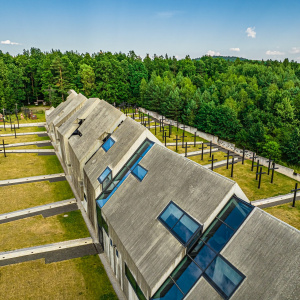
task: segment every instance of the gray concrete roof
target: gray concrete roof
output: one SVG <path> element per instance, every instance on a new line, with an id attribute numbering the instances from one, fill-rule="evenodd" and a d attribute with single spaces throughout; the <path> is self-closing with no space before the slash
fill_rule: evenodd
<path id="1" fill-rule="evenodd" d="M 281 299 L 299 299 L 300 293 L 300 287 L 299 283 L 300 273 L 300 253 L 299 249 L 300 241 L 300 235 L 298 230 L 279 220 L 258 208 L 255 209 L 226 246 L 221 253 L 230 263 L 246 276 L 240 287 L 236 291 L 231 298 L 232 300 L 239 299 Z"/>
<path id="2" fill-rule="evenodd" d="M 64 108 L 57 116 L 53 121 L 53 125 L 55 126 L 59 126 L 67 120 L 69 116 L 70 116 L 83 105 L 87 98 L 81 94 L 79 94 L 73 98 L 66 100 L 69 101 L 67 105 Z M 52 115 L 51 113 L 50 117 Z"/>
<path id="3" fill-rule="evenodd" d="M 58 105 L 47 117 L 47 124 L 48 124 L 52 123 L 57 116 L 68 106 L 72 99 L 76 97 L 78 95 L 75 91 L 71 90 L 69 95 L 66 100 Z"/>
<path id="4" fill-rule="evenodd" d="M 210 283 L 208 283 L 206 279 L 202 276 L 201 277 L 198 281 L 194 287 L 190 292 L 185 298 L 187 300 L 201 299 L 202 300 L 223 300 L 224 298 L 214 289 Z M 249 298 L 244 298 L 247 299 Z"/>
<path id="5" fill-rule="evenodd" d="M 112 148 L 106 153 L 101 147 L 98 151 L 93 157 L 93 159 L 88 162 L 84 168 L 85 172 L 89 179 L 95 190 L 99 185 L 98 178 L 106 168 L 108 165 L 113 171 L 115 167 L 133 147 L 131 154 L 131 156 L 140 145 L 141 144 L 135 145 L 135 141 L 137 141 L 142 134 L 142 133 L 148 131 L 145 127 L 128 117 L 124 121 L 120 126 L 111 136 L 115 142 Z M 156 139 L 153 135 L 154 140 Z M 126 161 L 124 161 L 123 166 Z M 115 176 L 115 173 L 112 174 Z"/>
<path id="6" fill-rule="evenodd" d="M 88 99 L 84 104 L 81 109 L 80 109 L 73 114 L 68 120 L 59 127 L 58 131 L 61 135 L 69 137 L 74 131 L 78 126 L 78 120 L 81 119 L 86 119 L 88 115 L 95 106 L 100 103 L 99 99 L 94 98 L 92 99 Z"/>
<path id="7" fill-rule="evenodd" d="M 87 152 L 94 147 L 96 143 L 100 141 L 100 146 L 102 143 L 102 139 L 109 133 L 111 133 L 126 116 L 120 111 L 108 103 L 103 100 L 98 99 L 99 103 L 89 115 L 80 127 L 79 131 L 81 132 L 82 136 L 73 136 L 69 139 L 69 143 L 73 150 L 76 156 L 79 161 L 86 156 Z M 93 101 L 93 97 L 89 100 Z"/>
<path id="8" fill-rule="evenodd" d="M 139 164 L 149 171 L 141 183 L 133 175 L 129 176 L 104 206 L 102 210 L 107 219 L 151 289 L 158 289 L 157 283 L 175 268 L 178 261 L 174 261 L 184 252 L 184 246 L 156 219 L 167 205 L 172 200 L 201 224 L 205 223 L 216 212 L 217 208 L 221 209 L 220 204 L 233 188 L 236 183 L 205 168 L 159 145 L 155 144 Z"/>

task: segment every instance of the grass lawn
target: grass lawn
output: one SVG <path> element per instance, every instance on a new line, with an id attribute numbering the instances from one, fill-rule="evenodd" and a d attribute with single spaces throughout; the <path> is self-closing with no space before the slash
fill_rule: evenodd
<path id="1" fill-rule="evenodd" d="M 8 153 L 6 158 L 2 153 L 0 159 L 0 180 L 20 178 L 41 175 L 54 174 L 59 173 L 63 173 L 63 168 L 62 168 L 58 159 L 55 155 L 44 156 L 40 156 L 34 153 L 26 153 L 22 154 Z"/>
<path id="2" fill-rule="evenodd" d="M 40 137 L 37 135 L 28 135 L 24 136 L 17 136 L 17 138 L 14 137 L 16 136 L 6 137 L 0 137 L 0 142 L 1 142 L 0 146 L 2 144 L 2 140 L 4 140 L 5 144 L 21 143 L 39 141 L 50 141 L 50 140 L 49 136 L 46 136 Z M 2 149 L 2 145 L 0 148 Z"/>
<path id="3" fill-rule="evenodd" d="M 46 121 L 45 116 L 45 108 L 31 108 L 31 109 L 34 115 L 35 113 L 38 119 L 34 120 L 28 118 L 26 119 L 24 115 L 24 119 L 21 119 L 20 113 L 18 113 L 18 117 L 19 121 L 20 124 L 31 123 L 35 123 L 44 122 Z M 11 116 L 12 124 L 18 124 L 17 119 L 15 115 L 13 115 Z M 10 124 L 10 122 L 6 122 L 6 124 Z M 3 124 L 3 122 L 0 123 Z"/>
<path id="4" fill-rule="evenodd" d="M 69 185 L 67 181 L 52 182 L 46 181 L 36 182 L 17 185 L 7 186 L 0 187 L 1 198 L 0 205 L 0 214 L 28 208 L 41 205 L 63 200 L 74 198 L 74 196 Z"/>
<path id="5" fill-rule="evenodd" d="M 42 245 L 75 239 L 87 237 L 89 236 L 89 232 L 79 210 L 61 214 L 46 218 L 40 215 L 14 221 L 8 223 L 0 224 L 0 234 L 1 238 L 0 243 L 0 252 Z M 68 215 L 68 217 L 64 217 L 64 215 Z"/>
<path id="6" fill-rule="evenodd" d="M 176 141 L 172 140 L 176 138 L 176 134 L 177 135 L 179 139 L 181 135 L 182 137 L 183 131 L 183 130 L 179 128 L 177 132 L 177 127 L 172 126 L 172 133 L 169 139 L 168 134 L 168 126 L 165 127 L 167 134 L 167 143 L 172 143 Z M 185 131 L 185 135 L 186 137 L 184 139 L 185 142 L 194 142 L 194 139 L 193 134 Z M 163 144 L 164 142 L 162 138 L 163 132 L 161 131 L 160 133 L 159 128 L 158 126 L 156 129 L 157 133 L 156 136 Z M 199 137 L 197 137 L 196 140 L 197 141 L 207 142 L 207 141 Z M 151 128 L 150 130 L 154 135 L 155 133 L 155 128 Z"/>
<path id="7" fill-rule="evenodd" d="M 17 135 L 19 133 L 38 132 L 45 132 L 46 130 L 46 128 L 45 127 L 41 127 L 35 126 L 37 127 L 20 127 L 19 130 L 16 126 L 16 131 Z M 1 130 L 0 134 L 14 134 L 14 127 L 11 131 L 11 127 L 9 125 L 8 129 L 7 127 L 5 132 L 4 128 L 1 128 Z"/>
<path id="8" fill-rule="evenodd" d="M 263 209 L 265 210 L 265 211 L 279 219 L 300 230 L 300 202 L 298 199 L 295 204 L 295 208 L 294 206 L 293 208 L 291 203 L 284 204 L 273 207 Z"/>
<path id="9" fill-rule="evenodd" d="M 67 299 L 112 300 L 118 300 L 118 299 L 108 278 L 101 262 L 97 255 L 92 255 L 49 264 L 45 264 L 44 259 L 27 262 L 1 267 L 0 268 L 1 279 L 0 282 L 0 299 L 12 300 L 15 299 L 52 299 L 63 300 Z"/>
<path id="10" fill-rule="evenodd" d="M 203 155 L 203 160 L 201 160 L 201 155 L 194 156 L 188 157 L 191 161 L 192 160 L 197 163 L 203 165 L 211 164 L 212 163 L 208 160 L 212 159 L 212 157 L 210 157 L 209 153 Z M 214 155 L 214 159 L 218 159 L 214 163 L 221 161 L 226 160 L 226 157 L 224 157 L 225 153 L 220 151 L 221 152 L 212 152 L 212 155 Z"/>
<path id="11" fill-rule="evenodd" d="M 276 172 L 275 171 L 273 184 L 270 183 L 271 175 L 263 174 L 261 182 L 261 187 L 262 188 L 258 189 L 258 181 L 255 180 L 256 167 L 252 173 L 251 170 L 251 161 L 246 160 L 244 165 L 240 162 L 234 165 L 234 169 L 233 180 L 236 181 L 249 199 L 251 201 L 286 194 L 291 192 L 295 185 L 296 181 L 286 176 Z M 214 171 L 226 177 L 230 178 L 231 170 L 231 166 L 227 171 L 226 167 L 227 166 L 215 169 Z M 267 173 L 267 168 L 263 167 L 262 171 Z"/>

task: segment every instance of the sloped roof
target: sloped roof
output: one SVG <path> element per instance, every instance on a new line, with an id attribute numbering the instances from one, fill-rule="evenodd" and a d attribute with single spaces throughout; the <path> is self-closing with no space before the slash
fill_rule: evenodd
<path id="1" fill-rule="evenodd" d="M 81 109 L 80 109 L 73 114 L 65 123 L 60 126 L 58 130 L 62 136 L 63 135 L 70 134 L 70 130 L 71 131 L 72 134 L 75 129 L 73 129 L 75 124 L 76 129 L 78 127 L 78 123 L 77 120 L 81 119 L 85 119 L 90 114 L 92 109 L 98 104 L 101 103 L 99 99 L 92 98 L 94 99 L 88 99 L 84 104 Z"/>
<path id="2" fill-rule="evenodd" d="M 130 151 L 131 156 L 137 148 L 138 148 L 145 138 L 141 137 L 143 133 L 147 134 L 151 136 L 151 140 L 155 142 L 159 142 L 155 136 L 150 133 L 146 128 L 130 118 L 128 116 L 114 133 L 111 136 L 115 142 L 115 143 L 107 153 L 101 147 L 99 150 L 93 157 L 93 160 L 89 161 L 84 168 L 86 174 L 90 181 L 93 185 L 95 189 L 99 186 L 98 178 L 107 167 L 113 170 L 119 163 L 122 167 L 126 161 L 126 160 L 121 163 L 126 154 Z M 139 140 L 141 141 L 136 144 L 135 142 Z"/>
<path id="3" fill-rule="evenodd" d="M 140 165 L 149 171 L 141 183 L 132 174 L 127 178 L 104 206 L 102 210 L 108 221 L 151 289 L 157 288 L 157 284 L 166 273 L 171 271 L 175 266 L 175 260 L 184 250 L 182 244 L 156 219 L 171 200 L 202 225 L 220 208 L 225 204 L 226 198 L 232 195 L 235 182 L 201 166 L 159 145 L 155 144 L 141 161 Z"/>
<path id="4" fill-rule="evenodd" d="M 99 100 L 98 105 L 94 109 L 87 117 L 81 126 L 79 130 L 82 135 L 81 137 L 77 136 L 73 136 L 69 139 L 69 143 L 79 161 L 87 154 L 89 150 L 93 148 L 99 139 L 103 137 L 107 134 L 112 132 L 126 116 L 120 111 L 108 103 L 103 100 Z M 93 100 L 94 98 L 89 99 Z"/>
<path id="5" fill-rule="evenodd" d="M 300 291 L 299 279 L 300 275 L 300 253 L 299 249 L 300 241 L 300 231 L 265 212 L 259 208 L 255 208 L 237 232 L 221 252 L 222 255 L 241 272 L 246 276 L 241 285 L 231 298 L 232 300 L 239 299 L 299 299 Z"/>

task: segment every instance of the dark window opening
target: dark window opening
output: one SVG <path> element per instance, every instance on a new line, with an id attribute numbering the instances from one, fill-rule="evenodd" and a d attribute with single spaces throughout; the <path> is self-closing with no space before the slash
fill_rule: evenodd
<path id="1" fill-rule="evenodd" d="M 146 298 L 141 290 L 132 274 L 126 264 L 125 265 L 125 273 L 126 277 L 131 285 L 137 296 L 139 300 L 146 300 Z"/>

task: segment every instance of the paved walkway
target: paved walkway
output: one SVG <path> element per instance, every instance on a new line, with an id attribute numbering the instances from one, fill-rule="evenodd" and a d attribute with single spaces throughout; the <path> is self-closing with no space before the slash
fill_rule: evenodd
<path id="1" fill-rule="evenodd" d="M 13 179 L 4 180 L 0 180 L 0 187 L 3 186 L 13 185 L 18 184 L 28 183 L 32 182 L 45 181 L 49 180 L 51 182 L 66 180 L 65 175 L 65 173 L 57 173 L 59 174 L 43 175 L 35 176 L 23 178 Z"/>
<path id="2" fill-rule="evenodd" d="M 201 149 L 200 151 L 188 152 L 187 153 L 187 157 L 199 155 L 201 155 L 202 151 Z M 219 151 L 218 150 L 218 148 L 213 148 L 212 151 L 212 153 L 215 152 Z M 204 150 L 203 153 L 204 154 L 210 153 L 210 150 Z M 185 156 L 185 153 L 182 153 L 178 155 Z"/>
<path id="3" fill-rule="evenodd" d="M 6 150 L 5 148 L 5 152 L 7 153 L 51 153 L 55 154 L 55 150 L 53 149 L 22 149 Z M 1 148 L 0 153 L 4 152 Z"/>
<path id="4" fill-rule="evenodd" d="M 175 141 L 174 143 L 168 143 L 165 145 L 170 146 L 176 146 L 176 145 Z M 197 144 L 195 145 L 200 145 L 204 142 L 201 141 L 199 141 L 195 143 Z M 187 142 L 188 145 L 194 145 L 194 142 Z M 182 142 L 178 142 L 178 146 L 182 144 Z"/>
<path id="5" fill-rule="evenodd" d="M 21 124 L 20 122 L 19 126 L 20 128 L 23 127 L 44 127 L 46 124 L 46 122 L 40 122 L 36 123 L 25 123 Z M 5 127 L 8 128 L 10 128 L 10 123 L 7 123 L 7 121 Z M 4 128 L 4 125 L 0 125 L 0 128 Z"/>
<path id="6" fill-rule="evenodd" d="M 222 167 L 223 166 L 227 165 L 227 160 L 221 160 L 223 161 L 218 161 L 214 162 L 214 168 Z M 211 163 L 203 166 L 206 168 L 211 169 Z M 234 158 L 234 163 L 237 163 L 239 160 L 239 158 Z M 232 160 L 231 158 L 229 162 L 231 165 Z"/>
<path id="7" fill-rule="evenodd" d="M 48 131 L 40 131 L 38 132 L 34 132 L 20 133 L 16 133 L 16 136 L 34 135 L 42 135 L 40 134 L 46 135 L 44 134 L 48 135 L 47 132 Z M 9 133 L 11 134 L 0 134 L 0 137 L 4 138 L 7 137 L 15 136 L 15 134 L 13 133 Z"/>
<path id="8" fill-rule="evenodd" d="M 18 263 L 26 261 L 34 260 L 44 258 L 46 263 L 50 263 L 84 256 L 89 255 L 97 254 L 97 250 L 93 243 L 92 238 L 88 237 L 79 239 L 66 241 L 50 244 L 27 248 L 19 249 L 11 251 L 4 252 L 0 252 L 0 266 Z"/>
<path id="9" fill-rule="evenodd" d="M 25 218 L 37 215 L 42 215 L 45 217 L 47 217 L 61 213 L 67 212 L 78 209 L 77 203 L 75 198 L 71 198 L 73 199 L 69 199 L 52 203 L 44 205 L 29 208 L 2 214 L 0 214 L 0 224 L 10 222 L 16 220 Z"/>
<path id="10" fill-rule="evenodd" d="M 289 194 L 272 197 L 265 199 L 256 200 L 251 202 L 251 204 L 260 208 L 265 208 L 275 206 L 282 204 L 288 203 L 292 203 L 294 195 L 294 193 L 289 193 Z M 296 198 L 296 200 L 300 200 L 300 196 L 299 194 Z"/>
<path id="11" fill-rule="evenodd" d="M 47 145 L 51 145 L 51 141 L 49 140 L 44 140 L 46 141 L 42 141 L 26 142 L 22 143 L 6 144 L 5 146 L 5 150 L 6 148 L 15 147 L 19 147 L 23 146 L 36 145 L 40 147 L 41 145 L 41 147 L 47 144 Z M 2 147 L 2 144 L 0 144 L 0 147 Z"/>

